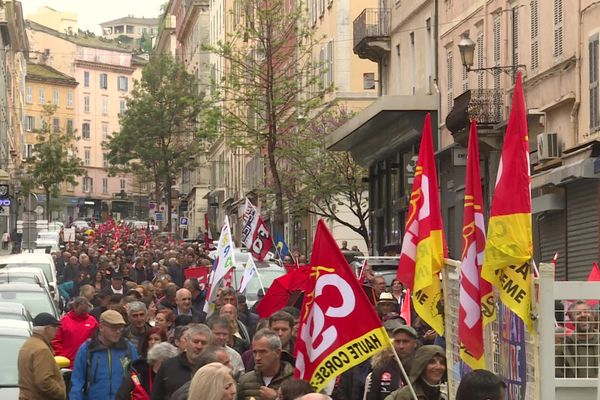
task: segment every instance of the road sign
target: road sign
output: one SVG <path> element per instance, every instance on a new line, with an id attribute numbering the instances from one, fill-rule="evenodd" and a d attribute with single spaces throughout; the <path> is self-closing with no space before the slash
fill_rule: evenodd
<path id="1" fill-rule="evenodd" d="M 4 206 L 0 206 L 0 216 L 9 216 L 10 211 L 10 207 Z"/>
<path id="2" fill-rule="evenodd" d="M 180 227 L 187 227 L 188 225 L 188 219 L 187 217 L 183 217 L 181 218 L 180 219 Z"/>
<path id="3" fill-rule="evenodd" d="M 155 220 L 158 222 L 162 222 L 163 220 L 163 213 L 159 212 L 155 213 Z"/>

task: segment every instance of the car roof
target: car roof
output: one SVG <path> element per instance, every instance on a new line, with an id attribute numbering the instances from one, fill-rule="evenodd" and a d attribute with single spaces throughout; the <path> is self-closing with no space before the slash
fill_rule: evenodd
<path id="1" fill-rule="evenodd" d="M 27 337 L 31 336 L 31 329 L 24 326 L 4 326 L 0 323 L 0 337 L 7 336 L 11 336 L 27 338 Z"/>
<path id="2" fill-rule="evenodd" d="M 13 291 L 32 292 L 45 292 L 44 287 L 35 284 L 29 283 L 22 283 L 0 283 L 0 291 L 8 291 L 15 292 Z"/>
<path id="3" fill-rule="evenodd" d="M 31 328 L 31 323 L 30 321 L 0 318 L 0 329 L 5 328 L 15 328 L 19 329 L 20 328 L 26 330 Z"/>
<path id="4" fill-rule="evenodd" d="M 0 302 L 0 311 L 6 312 L 10 312 L 14 311 L 16 315 L 17 314 L 22 314 L 23 310 L 27 310 L 27 309 L 23 304 L 14 302 Z"/>
<path id="5" fill-rule="evenodd" d="M 0 274 L 23 275 L 43 275 L 43 271 L 41 268 L 35 267 L 17 267 L 19 268 L 3 269 L 0 268 Z"/>
<path id="6" fill-rule="evenodd" d="M 44 253 L 21 253 L 19 254 L 15 254 L 3 256 L 0 256 L 0 264 L 15 263 L 30 263 L 53 262 L 52 256 L 48 254 Z"/>

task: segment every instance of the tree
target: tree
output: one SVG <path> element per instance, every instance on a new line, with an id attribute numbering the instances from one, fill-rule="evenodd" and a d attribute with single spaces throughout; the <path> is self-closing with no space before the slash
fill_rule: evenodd
<path id="1" fill-rule="evenodd" d="M 284 182 L 286 182 L 285 190 L 286 196 L 293 205 L 295 214 L 311 213 L 338 222 L 362 236 L 368 248 L 371 248 L 368 227 L 368 186 L 361 179 L 368 175 L 368 171 L 353 160 L 349 152 L 334 152 L 326 150 L 326 140 L 328 135 L 353 117 L 344 107 L 334 105 L 306 124 L 305 129 L 298 129 L 297 145 L 289 147 L 284 156 L 295 169 L 286 171 Z M 352 218 L 343 218 L 339 212 L 342 206 L 351 212 Z"/>
<path id="2" fill-rule="evenodd" d="M 48 122 L 52 120 L 57 107 L 53 105 L 45 105 L 42 120 L 42 127 L 37 131 L 37 142 L 34 146 L 33 154 L 25 162 L 27 174 L 22 183 L 25 192 L 30 192 L 37 187 L 42 187 L 46 197 L 45 216 L 47 220 L 51 222 L 51 197 L 59 194 L 61 184 L 67 182 L 73 185 L 77 185 L 76 177 L 85 175 L 82 160 L 75 155 L 74 141 L 78 140 L 72 132 L 62 132 Z"/>
<path id="3" fill-rule="evenodd" d="M 198 84 L 196 78 L 185 70 L 184 65 L 169 55 L 154 55 L 142 71 L 141 81 L 136 81 L 125 111 L 120 117 L 121 130 L 113 135 L 105 144 L 109 151 L 108 160 L 112 167 L 112 172 L 131 172 L 152 174 L 155 179 L 157 201 L 160 201 L 161 185 L 167 202 L 167 230 L 171 231 L 172 187 L 177 174 L 183 166 L 194 167 L 194 157 L 203 145 L 196 128 L 199 114 L 204 104 L 203 99 L 198 94 Z"/>
<path id="4" fill-rule="evenodd" d="M 302 16 L 302 10 L 295 8 L 295 2 L 280 0 L 239 0 L 231 16 L 235 27 L 233 33 L 222 42 L 204 48 L 223 58 L 225 66 L 221 79 L 216 82 L 217 91 L 214 95 L 220 114 L 221 133 L 229 146 L 233 148 L 240 147 L 255 155 L 264 155 L 267 173 L 265 187 L 262 191 L 266 199 L 272 198 L 274 213 L 273 224 L 275 232 L 283 232 L 284 214 L 284 183 L 282 179 L 283 172 L 290 167 L 284 156 L 284 149 L 295 144 L 298 118 L 311 114 L 322 105 L 322 97 L 332 89 L 321 79 L 326 71 L 323 62 L 312 62 L 318 41 L 312 34 L 312 30 Z"/>

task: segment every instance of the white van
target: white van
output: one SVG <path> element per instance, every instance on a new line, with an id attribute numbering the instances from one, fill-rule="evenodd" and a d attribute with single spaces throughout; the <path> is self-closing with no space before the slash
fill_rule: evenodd
<path id="1" fill-rule="evenodd" d="M 4 256 L 0 256 L 0 269 L 9 269 L 25 267 L 32 267 L 41 269 L 46 277 L 47 280 L 50 287 L 48 289 L 55 301 L 60 305 L 60 294 L 58 290 L 58 286 L 56 268 L 53 258 L 50 254 L 40 253 L 21 253 Z"/>

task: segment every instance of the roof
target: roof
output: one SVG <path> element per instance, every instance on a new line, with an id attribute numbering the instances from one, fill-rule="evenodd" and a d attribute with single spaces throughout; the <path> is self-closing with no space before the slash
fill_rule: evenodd
<path id="1" fill-rule="evenodd" d="M 26 78 L 31 79 L 49 80 L 57 83 L 61 83 L 71 85 L 77 85 L 78 83 L 74 78 L 59 71 L 47 65 L 42 64 L 28 63 L 27 66 L 27 71 Z"/>
<path id="2" fill-rule="evenodd" d="M 155 26 L 159 26 L 159 18 L 151 18 L 137 17 L 127 16 L 129 17 L 124 17 L 109 21 L 101 23 L 99 25 L 103 27 L 108 25 L 123 24 L 140 25 Z"/>
<path id="3" fill-rule="evenodd" d="M 116 41 L 97 36 L 91 32 L 84 32 L 80 30 L 77 34 L 73 34 L 69 35 L 55 30 L 30 20 L 26 20 L 27 27 L 35 31 L 42 32 L 55 36 L 80 46 L 89 47 L 122 52 L 131 53 L 131 51 L 124 45 L 120 44 Z"/>
<path id="4" fill-rule="evenodd" d="M 38 263 L 42 262 L 54 264 L 53 260 L 51 255 L 43 253 L 22 253 L 18 254 L 13 254 L 4 256 L 0 256 L 0 264 L 17 264 Z"/>

